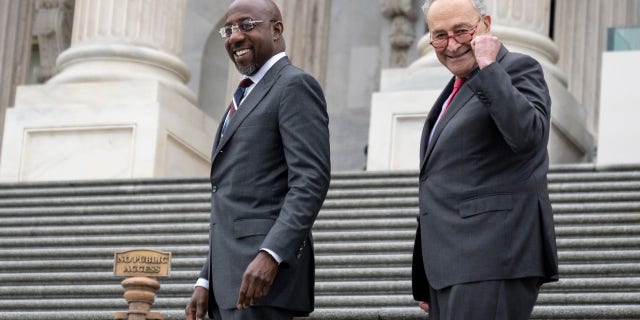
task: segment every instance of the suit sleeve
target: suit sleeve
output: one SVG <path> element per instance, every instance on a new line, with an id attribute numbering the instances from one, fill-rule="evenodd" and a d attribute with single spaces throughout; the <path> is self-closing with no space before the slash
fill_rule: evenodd
<path id="1" fill-rule="evenodd" d="M 550 126 L 550 109 L 551 101 L 541 66 L 531 57 L 513 53 L 508 53 L 502 61 L 491 64 L 479 72 L 474 78 L 470 79 L 469 84 L 480 101 L 486 106 L 498 129 L 509 146 L 514 153 L 525 153 L 537 148 L 544 143 Z"/>
<path id="2" fill-rule="evenodd" d="M 313 224 L 324 200 L 329 186 L 330 176 L 330 156 L 328 118 L 325 100 L 320 87 L 316 80 L 308 74 L 300 73 L 288 81 L 285 88 L 281 92 L 281 102 L 278 115 L 279 127 L 288 173 L 288 191 L 286 195 L 278 218 L 263 242 L 263 248 L 267 248 L 278 254 L 285 264 L 295 264 L 297 254 L 309 236 Z"/>
<path id="3" fill-rule="evenodd" d="M 207 255 L 207 257 L 201 269 L 200 273 L 198 277 L 200 279 L 205 279 L 208 281 L 210 281 L 209 277 L 210 273 L 210 270 L 209 270 L 211 262 L 211 256 L 209 252 Z M 209 243 L 208 247 L 210 251 L 211 245 Z"/>
<path id="4" fill-rule="evenodd" d="M 422 251 L 420 225 L 418 224 L 416 235 L 414 242 L 413 254 L 412 263 L 412 290 L 413 296 L 416 301 L 430 302 L 430 286 L 424 267 L 422 255 Z"/>

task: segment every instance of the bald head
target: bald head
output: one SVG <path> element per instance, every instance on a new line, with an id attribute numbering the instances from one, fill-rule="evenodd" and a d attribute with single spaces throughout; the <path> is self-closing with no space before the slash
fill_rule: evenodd
<path id="1" fill-rule="evenodd" d="M 250 75 L 256 72 L 268 60 L 273 56 L 281 52 L 285 52 L 285 42 L 282 36 L 283 28 L 281 12 L 272 0 L 236 0 L 230 5 L 226 15 L 225 27 L 236 26 L 243 23 L 249 25 L 249 28 L 232 30 L 225 40 L 225 47 L 230 57 L 240 72 L 246 75 Z"/>
<path id="2" fill-rule="evenodd" d="M 239 6 L 248 6 L 253 7 L 255 11 L 263 14 L 267 17 L 274 20 L 278 21 L 282 21 L 282 16 L 280 11 L 276 4 L 271 0 L 236 0 L 231 3 L 228 12 L 232 11 L 232 8 Z"/>
<path id="3" fill-rule="evenodd" d="M 482 15 L 486 15 L 489 14 L 484 0 L 469 0 L 472 4 L 475 9 Z M 425 0 L 425 2 L 422 8 L 425 14 L 426 15 L 430 7 L 436 0 Z"/>
<path id="4" fill-rule="evenodd" d="M 227 18 L 231 12 L 233 12 L 235 7 L 242 8 L 248 8 L 248 10 L 254 12 L 254 14 L 259 15 L 262 19 L 271 20 L 278 23 L 282 32 L 284 29 L 282 22 L 282 15 L 280 10 L 274 1 L 270 0 L 234 0 L 229 7 L 227 14 Z M 276 46 L 279 51 L 285 51 L 285 43 L 283 37 L 279 36 L 276 40 Z"/>

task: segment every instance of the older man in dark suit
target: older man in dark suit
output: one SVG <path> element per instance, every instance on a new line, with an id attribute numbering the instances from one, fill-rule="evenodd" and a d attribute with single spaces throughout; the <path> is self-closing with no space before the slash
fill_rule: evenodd
<path id="1" fill-rule="evenodd" d="M 516 320 L 529 318 L 542 283 L 558 279 L 557 257 L 553 219 L 547 188 L 548 155 L 547 148 L 550 126 L 550 97 L 541 66 L 529 56 L 509 52 L 496 37 L 490 35 L 491 19 L 482 0 L 427 0 L 424 8 L 432 45 L 440 62 L 450 70 L 454 76 L 435 103 L 425 122 L 420 150 L 419 225 L 414 250 L 413 273 L 413 291 L 422 308 L 430 312 L 430 319 L 493 319 Z"/>
<path id="2" fill-rule="evenodd" d="M 290 319 L 294 316 L 307 315 L 313 310 L 314 292 L 314 260 L 311 233 L 312 226 L 327 193 L 330 177 L 329 134 L 325 99 L 317 81 L 301 70 L 293 66 L 286 56 L 281 13 L 271 0 L 236 0 L 229 6 L 225 25 L 220 31 L 230 58 L 244 77 L 217 135 L 213 149 L 211 174 L 212 202 L 210 233 L 210 251 L 186 310 L 187 319 L 203 319 L 207 311 L 210 318 L 223 320 L 274 319 Z"/>

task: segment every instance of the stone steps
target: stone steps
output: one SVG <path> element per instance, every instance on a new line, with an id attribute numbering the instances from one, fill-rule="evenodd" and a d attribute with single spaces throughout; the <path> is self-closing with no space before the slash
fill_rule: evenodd
<path id="1" fill-rule="evenodd" d="M 81 319 L 113 319 L 113 312 L 126 310 L 119 278 L 113 275 L 113 257 L 115 252 L 136 248 L 148 248 L 173 252 L 171 277 L 162 280 L 154 310 L 163 312 L 166 319 L 184 319 L 183 311 L 207 251 L 210 190 L 206 179 L 156 179 L 141 180 L 0 184 L 0 271 L 0 320 Z M 417 215 L 417 172 L 343 172 L 334 174 L 328 196 L 314 227 L 317 272 L 316 310 L 310 319 L 424 319 L 425 315 L 410 296 L 410 262 Z M 543 286 L 532 319 L 640 319 L 640 166 L 595 170 L 592 165 L 553 167 L 548 176 L 558 241 L 561 281 Z"/>

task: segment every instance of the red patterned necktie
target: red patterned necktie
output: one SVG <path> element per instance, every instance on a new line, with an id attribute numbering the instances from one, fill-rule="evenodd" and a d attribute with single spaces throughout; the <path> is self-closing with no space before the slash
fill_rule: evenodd
<path id="1" fill-rule="evenodd" d="M 230 104 L 228 115 L 229 120 L 233 117 L 237 110 L 240 103 L 241 102 L 247 88 L 253 84 L 252 80 L 248 78 L 246 78 L 241 80 L 237 89 L 234 94 L 232 102 Z"/>
<path id="2" fill-rule="evenodd" d="M 436 127 L 440 121 L 457 92 L 464 83 L 466 79 L 464 78 L 456 77 L 454 83 L 453 89 L 452 92 L 447 100 L 443 106 L 441 111 L 436 121 L 431 130 L 429 137 L 429 142 L 430 142 L 433 136 Z"/>
<path id="3" fill-rule="evenodd" d="M 439 118 L 441 118 L 447 109 L 454 97 L 457 93 L 460 88 L 464 83 L 466 79 L 464 78 L 456 77 L 454 83 L 452 92 L 442 110 L 439 116 Z"/>

